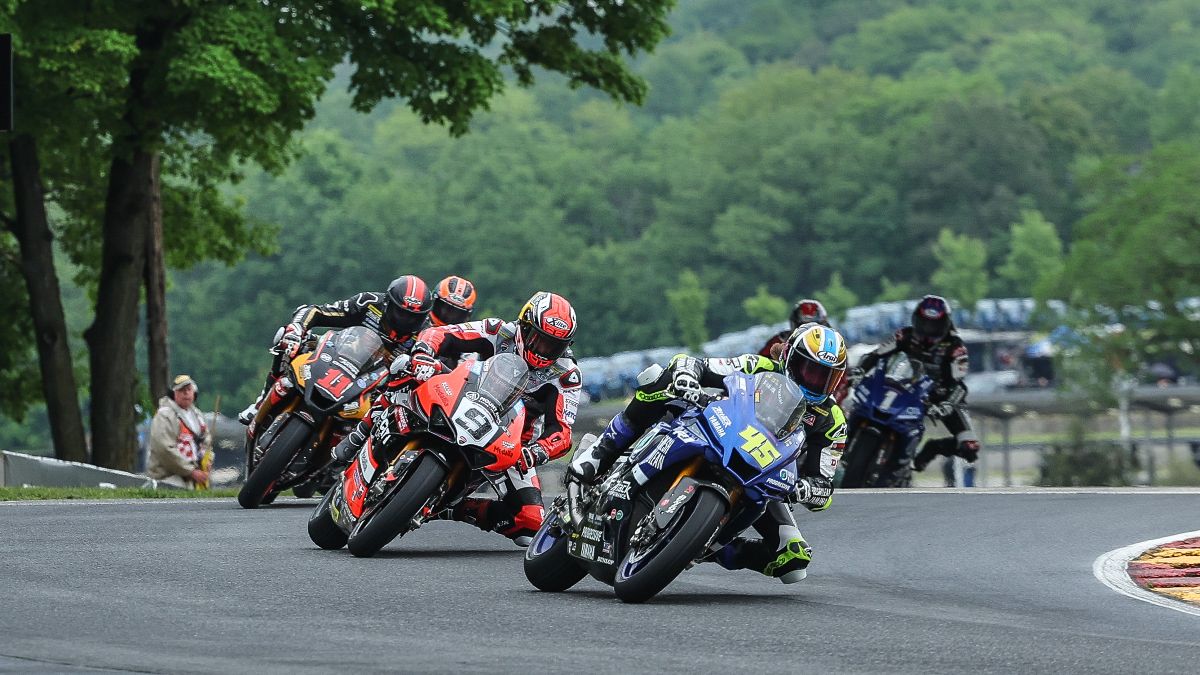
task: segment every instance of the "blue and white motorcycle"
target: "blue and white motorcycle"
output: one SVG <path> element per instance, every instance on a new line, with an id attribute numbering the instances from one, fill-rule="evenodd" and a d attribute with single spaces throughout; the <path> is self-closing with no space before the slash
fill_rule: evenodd
<path id="1" fill-rule="evenodd" d="M 600 482 L 587 487 L 570 480 L 566 494 L 556 499 L 525 554 L 524 569 L 528 580 L 541 591 L 565 591 L 590 573 L 595 579 L 613 586 L 617 597 L 626 602 L 643 602 L 653 597 L 698 559 L 722 547 L 758 519 L 771 501 L 785 501 L 795 488 L 797 458 L 803 443 L 804 399 L 795 384 L 779 373 L 738 374 L 724 378 L 728 398 L 708 399 L 695 406 L 675 401 L 667 418 L 648 429 Z"/>
<path id="2" fill-rule="evenodd" d="M 841 462 L 842 469 L 840 488 L 873 487 L 907 487 L 911 482 L 911 460 L 925 430 L 924 421 L 934 381 L 923 372 L 922 364 L 911 359 L 902 352 L 896 352 L 865 376 L 854 388 L 851 397 L 853 404 L 848 421 L 849 438 Z"/>

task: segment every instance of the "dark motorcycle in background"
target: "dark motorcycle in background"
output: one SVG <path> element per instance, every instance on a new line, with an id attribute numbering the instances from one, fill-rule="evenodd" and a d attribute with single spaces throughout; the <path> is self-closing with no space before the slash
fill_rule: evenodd
<path id="1" fill-rule="evenodd" d="M 908 487 L 911 483 L 911 459 L 925 431 L 924 421 L 934 383 L 925 373 L 921 363 L 910 358 L 902 352 L 896 352 L 863 377 L 854 388 L 851 397 L 853 404 L 848 421 L 849 438 L 841 461 L 840 488 L 881 487 Z"/>
<path id="2" fill-rule="evenodd" d="M 370 409 L 373 389 L 388 376 L 387 353 L 380 337 L 368 328 L 356 326 L 323 334 L 312 350 L 297 354 L 287 366 L 293 386 L 289 389 L 281 385 L 277 391 L 284 397 L 273 405 L 263 404 L 246 431 L 247 477 L 238 495 L 239 504 L 248 510 L 270 502 L 283 490 L 305 486 L 316 488 L 332 485 L 334 477 L 325 470 L 331 459 L 330 450 Z"/>

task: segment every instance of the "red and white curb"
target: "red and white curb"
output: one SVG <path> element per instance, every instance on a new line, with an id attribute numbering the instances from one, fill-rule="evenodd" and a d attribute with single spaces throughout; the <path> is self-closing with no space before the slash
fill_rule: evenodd
<path id="1" fill-rule="evenodd" d="M 1200 606 L 1174 599 L 1147 589 L 1137 583 L 1129 574 L 1129 563 L 1153 548 L 1195 538 L 1200 536 L 1200 530 L 1141 542 L 1110 551 L 1098 557 L 1093 564 L 1093 572 L 1095 577 L 1111 589 L 1129 597 L 1156 605 L 1200 617 Z"/>

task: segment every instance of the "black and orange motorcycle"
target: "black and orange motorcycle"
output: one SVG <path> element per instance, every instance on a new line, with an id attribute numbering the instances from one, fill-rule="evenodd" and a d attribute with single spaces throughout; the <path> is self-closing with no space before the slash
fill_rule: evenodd
<path id="1" fill-rule="evenodd" d="M 365 327 L 356 326 L 324 334 L 311 349 L 298 354 L 287 364 L 289 385 L 279 383 L 260 407 L 254 420 L 246 429 L 247 477 L 238 495 L 239 504 L 248 510 L 273 501 L 276 495 L 287 489 L 332 484 L 334 476 L 325 474 L 331 458 L 330 451 L 370 409 L 373 391 L 388 375 L 388 353 L 377 333 Z"/>

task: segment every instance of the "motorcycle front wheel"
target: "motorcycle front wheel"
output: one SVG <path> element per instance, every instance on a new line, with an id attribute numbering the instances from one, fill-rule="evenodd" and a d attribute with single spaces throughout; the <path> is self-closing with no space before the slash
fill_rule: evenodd
<path id="1" fill-rule="evenodd" d="M 311 431 L 307 425 L 298 419 L 294 418 L 285 423 L 284 427 L 276 434 L 262 458 L 249 474 L 238 494 L 238 502 L 243 508 L 253 509 L 273 498 L 275 485 L 307 441 Z"/>
<path id="2" fill-rule="evenodd" d="M 651 599 L 686 569 L 688 565 L 702 553 L 704 547 L 717 531 L 727 510 L 726 501 L 712 489 L 700 489 L 694 498 L 684 506 L 684 510 L 655 539 L 627 552 L 619 564 L 614 582 L 614 590 L 619 599 L 627 603 L 639 603 Z"/>
<path id="3" fill-rule="evenodd" d="M 839 488 L 857 488 L 868 487 L 867 482 L 874 466 L 883 440 L 879 431 L 869 426 L 861 426 L 856 429 L 843 456 L 844 471 Z"/>
<path id="4" fill-rule="evenodd" d="M 414 517 L 427 502 L 430 496 L 446 480 L 447 472 L 438 459 L 425 452 L 416 460 L 416 464 L 389 495 L 384 496 L 385 503 L 374 508 L 363 516 L 350 534 L 347 544 L 349 551 L 357 557 L 371 557 L 395 538 L 408 530 Z"/>

